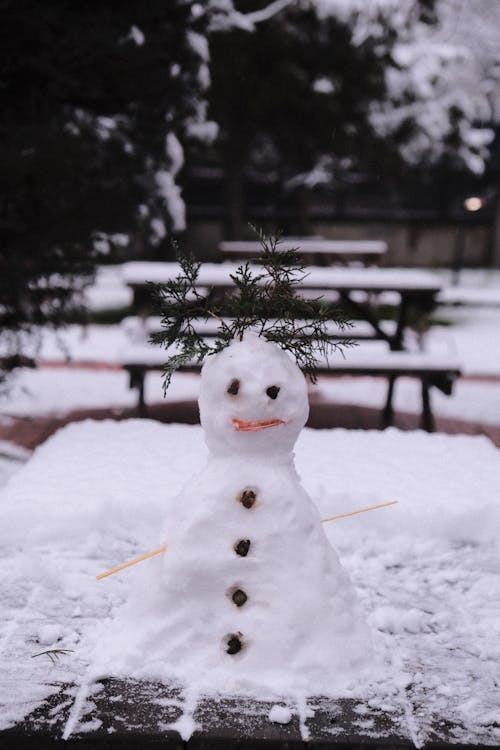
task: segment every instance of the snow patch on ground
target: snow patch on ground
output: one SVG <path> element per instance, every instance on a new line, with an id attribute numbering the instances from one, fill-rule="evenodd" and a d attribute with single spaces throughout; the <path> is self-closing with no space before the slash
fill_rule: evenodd
<path id="1" fill-rule="evenodd" d="M 370 685 L 369 706 L 403 713 L 421 740 L 431 735 L 435 720 L 456 723 L 456 742 L 496 744 L 500 739 L 497 721 L 499 697 L 496 675 L 500 652 L 500 588 L 498 567 L 500 507 L 497 501 L 500 478 L 499 452 L 486 438 L 403 432 L 394 429 L 380 432 L 304 429 L 295 448 L 298 472 L 322 517 L 397 498 L 396 506 L 325 524 L 325 529 L 355 585 L 364 610 L 372 624 L 376 646 L 391 672 L 391 679 Z M 0 657 L 1 691 L 6 703 L 1 716 L 2 727 L 20 719 L 62 682 L 80 684 L 92 666 L 92 650 L 98 630 L 127 597 L 138 566 L 96 583 L 95 574 L 158 545 L 158 533 L 181 488 L 199 469 L 207 456 L 200 427 L 133 420 L 121 423 L 89 421 L 68 426 L 40 446 L 21 470 L 12 475 L 0 495 L 1 580 Z M 71 650 L 53 664 L 45 657 L 29 658 L 45 649 L 49 635 L 57 635 L 57 648 Z M 155 561 L 141 563 L 154 576 Z"/>

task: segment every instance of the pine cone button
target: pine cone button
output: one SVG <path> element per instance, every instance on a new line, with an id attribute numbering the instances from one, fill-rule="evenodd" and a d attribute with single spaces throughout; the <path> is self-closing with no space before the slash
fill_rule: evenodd
<path id="1" fill-rule="evenodd" d="M 234 549 L 237 555 L 244 557 L 246 557 L 248 553 L 251 544 L 250 540 L 246 539 L 241 539 L 234 545 Z"/>
<path id="2" fill-rule="evenodd" d="M 237 589 L 232 595 L 231 597 L 233 602 L 235 603 L 237 607 L 239 607 L 243 606 L 246 602 L 248 598 L 245 592 L 240 589 Z"/>
<path id="3" fill-rule="evenodd" d="M 256 494 L 254 490 L 249 489 L 245 489 L 242 493 L 239 499 L 243 506 L 248 509 L 252 508 L 256 500 Z"/>
<path id="4" fill-rule="evenodd" d="M 227 653 L 231 655 L 237 654 L 242 648 L 241 633 L 237 633 L 239 634 L 234 634 L 230 635 L 227 641 Z"/>

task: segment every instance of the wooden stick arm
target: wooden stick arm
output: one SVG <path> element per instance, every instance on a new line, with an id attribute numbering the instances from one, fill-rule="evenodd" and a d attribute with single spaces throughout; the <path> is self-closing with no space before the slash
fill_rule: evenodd
<path id="1" fill-rule="evenodd" d="M 137 563 L 161 553 L 167 549 L 166 545 L 163 545 L 149 552 L 145 553 L 134 558 L 117 566 L 106 571 L 96 576 L 96 579 L 99 580 L 110 575 L 115 573 L 125 568 L 136 564 Z"/>
<path id="2" fill-rule="evenodd" d="M 324 523 L 346 517 L 354 515 L 376 509 L 389 506 L 397 503 L 399 501 L 389 501 L 384 503 L 365 507 L 353 511 L 347 512 L 322 519 L 322 523 Z"/>
<path id="3" fill-rule="evenodd" d="M 149 552 L 145 553 L 112 568 L 96 576 L 96 580 L 100 580 L 119 571 L 163 552 L 168 548 L 165 544 Z M 389 501 L 384 503 L 365 507 L 360 509 L 336 515 L 322 519 L 322 523 L 324 523 L 365 512 L 376 509 L 389 506 L 397 503 L 399 501 Z"/>

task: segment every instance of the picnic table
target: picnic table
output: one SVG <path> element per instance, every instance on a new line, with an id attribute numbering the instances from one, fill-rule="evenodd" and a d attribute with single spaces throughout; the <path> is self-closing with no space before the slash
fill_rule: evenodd
<path id="1" fill-rule="evenodd" d="M 443 284 L 438 276 L 427 271 L 413 269 L 320 267 L 310 266 L 300 286 L 301 293 L 324 297 L 326 301 L 339 302 L 349 315 L 354 313 L 355 317 L 368 322 L 373 330 L 373 336 L 387 341 L 391 350 L 402 351 L 404 333 L 410 322 L 409 313 L 413 311 L 413 320 L 422 328 L 428 315 L 435 308 L 436 298 Z M 133 292 L 135 309 L 139 312 L 146 312 L 150 304 L 150 293 L 148 282 L 164 283 L 175 278 L 179 272 L 179 264 L 170 262 L 145 262 L 137 261 L 123 264 L 123 279 Z M 235 287 L 230 276 L 236 272 L 240 264 L 226 262 L 222 263 L 205 263 L 200 267 L 198 283 L 201 288 L 224 292 Z M 396 320 L 397 324 L 393 332 L 389 333 L 381 326 L 376 307 L 379 295 L 386 292 L 395 293 L 398 297 Z"/>
<path id="2" fill-rule="evenodd" d="M 405 375 L 420 379 L 422 396 L 421 427 L 429 432 L 435 430 L 429 391 L 434 386 L 447 395 L 451 394 L 455 379 L 460 375 L 460 367 L 454 358 L 446 357 L 436 361 L 433 353 L 405 351 L 405 335 L 411 323 L 420 331 L 424 331 L 429 313 L 434 309 L 441 284 L 439 277 L 426 271 L 409 269 L 324 267 L 309 267 L 306 276 L 299 286 L 303 296 L 320 297 L 334 305 L 340 303 L 344 310 L 358 319 L 352 337 L 381 340 L 389 346 L 382 352 L 370 353 L 360 361 L 350 356 L 347 364 L 338 358 L 321 363 L 317 371 L 331 374 L 370 375 L 382 376 L 388 379 L 387 399 L 380 418 L 382 426 L 391 425 L 394 417 L 393 402 L 394 389 L 397 379 Z M 149 282 L 163 283 L 175 278 L 180 270 L 177 263 L 161 262 L 130 262 L 123 265 L 123 279 L 133 291 L 136 309 L 144 324 L 144 335 L 149 331 L 147 317 L 151 304 Z M 122 364 L 129 374 L 131 387 L 136 388 L 138 393 L 138 412 L 141 417 L 147 415 L 144 394 L 145 377 L 147 372 L 160 369 L 167 356 L 163 350 L 133 345 Z M 199 268 L 198 288 L 221 298 L 235 287 L 231 277 L 238 269 L 239 263 L 205 263 Z M 377 305 L 384 294 L 396 299 L 396 319 L 393 326 L 380 319 Z M 331 337 L 349 337 L 349 330 L 343 333 L 338 329 Z M 200 363 L 186 364 L 183 369 L 199 370 Z M 202 335 L 214 335 L 206 325 Z M 359 337 L 356 332 L 358 328 L 362 330 Z"/>
<path id="3" fill-rule="evenodd" d="M 281 250 L 297 249 L 299 255 L 307 264 L 328 265 L 337 263 L 346 264 L 352 262 L 360 262 L 366 265 L 378 263 L 387 251 L 387 242 L 380 240 L 336 240 L 317 238 L 286 237 L 281 240 L 279 246 Z M 236 260 L 257 259 L 262 251 L 262 247 L 259 241 L 222 241 L 217 247 L 223 258 L 229 260 Z"/>

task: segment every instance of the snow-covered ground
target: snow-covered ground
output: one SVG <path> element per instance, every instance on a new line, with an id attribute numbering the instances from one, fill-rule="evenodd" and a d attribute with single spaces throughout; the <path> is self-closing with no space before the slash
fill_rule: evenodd
<path id="1" fill-rule="evenodd" d="M 370 685 L 364 698 L 371 708 L 389 711 L 400 721 L 400 732 L 420 746 L 440 722 L 451 722 L 453 738 L 466 744 L 498 744 L 500 714 L 497 672 L 500 655 L 499 507 L 500 454 L 486 438 L 403 432 L 392 429 L 385 431 L 303 430 L 296 447 L 297 468 L 307 490 L 323 516 L 396 499 L 398 505 L 323 525 L 352 579 L 373 630 L 377 649 L 389 671 Z M 1 727 L 19 720 L 62 683 L 76 684 L 69 697 L 79 695 L 66 725 L 66 735 L 84 728 L 78 723 L 91 703 L 90 673 L 97 668 L 94 652 L 101 628 L 109 630 L 111 613 L 126 598 L 134 576 L 157 572 L 157 558 L 97 583 L 95 574 L 163 542 L 157 535 L 175 509 L 175 498 L 189 477 L 197 472 L 207 456 L 200 426 L 164 425 L 144 419 L 123 422 L 88 422 L 70 425 L 39 447 L 29 462 L 11 478 L 0 495 L 1 582 L 0 665 Z M 53 664 L 47 657 L 29 658 L 50 648 L 71 649 Z M 290 700 L 287 704 L 294 714 L 299 708 Z M 187 711 L 182 693 L 179 705 Z"/>

